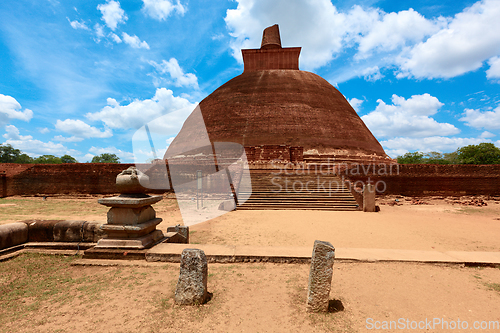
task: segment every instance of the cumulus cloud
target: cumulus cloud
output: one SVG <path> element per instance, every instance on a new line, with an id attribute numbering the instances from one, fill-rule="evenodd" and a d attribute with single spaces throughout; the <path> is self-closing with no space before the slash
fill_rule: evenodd
<path id="1" fill-rule="evenodd" d="M 13 125 L 9 125 L 5 126 L 5 128 L 6 133 L 2 136 L 6 139 L 9 140 L 28 140 L 32 139 L 32 136 L 21 136 L 20 133 L 19 129 Z"/>
<path id="2" fill-rule="evenodd" d="M 44 154 L 48 154 L 57 156 L 61 156 L 67 154 L 74 155 L 79 153 L 74 150 L 68 149 L 60 143 L 54 143 L 51 141 L 47 142 L 43 142 L 35 139 L 30 135 L 25 136 L 21 135 L 19 129 L 12 125 L 6 126 L 6 133 L 2 136 L 7 140 L 3 143 L 8 144 L 14 147 L 31 156 L 38 156 Z"/>
<path id="3" fill-rule="evenodd" d="M 430 136 L 432 137 L 420 138 L 399 137 L 383 141 L 380 142 L 387 154 L 394 158 L 402 155 L 408 152 L 413 151 L 429 152 L 433 151 L 442 152 L 450 152 L 454 151 L 458 148 L 468 145 L 475 145 L 487 141 L 489 141 L 482 138 L 459 138 L 439 136 Z"/>
<path id="4" fill-rule="evenodd" d="M 478 69 L 483 66 L 483 62 L 499 54 L 500 46 L 500 34 L 496 33 L 500 30 L 500 2 L 496 0 L 483 0 L 476 3 L 455 16 L 444 29 L 440 30 L 425 41 L 418 44 L 406 54 L 402 55 L 398 61 L 401 67 L 400 77 L 409 76 L 419 78 L 448 78 L 460 75 Z"/>
<path id="5" fill-rule="evenodd" d="M 124 23 L 128 18 L 124 11 L 120 6 L 120 4 L 118 1 L 110 0 L 106 4 L 98 4 L 97 9 L 101 11 L 102 15 L 102 19 L 110 29 L 114 31 L 120 23 Z"/>
<path id="6" fill-rule="evenodd" d="M 89 113 L 85 116 L 92 121 L 103 121 L 108 127 L 117 129 L 119 128 L 124 129 L 139 128 L 145 124 L 159 117 L 178 110 L 185 109 L 186 111 L 183 116 L 176 120 L 181 125 L 196 105 L 191 103 L 186 99 L 174 96 L 172 91 L 164 88 L 158 88 L 153 98 L 144 100 L 135 100 L 129 104 L 122 106 L 115 99 L 107 98 L 108 106 L 104 107 L 100 112 L 93 113 Z"/>
<path id="7" fill-rule="evenodd" d="M 488 80 L 489 79 L 500 79 L 500 57 L 497 56 L 492 58 L 488 61 L 488 63 L 490 67 L 486 72 Z"/>
<path id="8" fill-rule="evenodd" d="M 14 98 L 10 96 L 6 95 L 0 94 L 0 126 L 6 125 L 10 120 L 15 119 L 26 121 L 29 121 L 33 116 L 33 112 L 29 109 L 25 109 L 23 112 L 21 106 L 19 102 Z"/>
<path id="9" fill-rule="evenodd" d="M 359 39 L 359 44 L 357 58 L 365 58 L 371 55 L 372 52 L 377 50 L 386 52 L 391 51 L 409 44 L 413 44 L 421 41 L 427 36 L 438 31 L 441 24 L 442 20 L 432 21 L 426 19 L 420 14 L 412 9 L 394 13 L 384 14 L 380 15 L 380 19 L 374 22 L 368 33 Z"/>
<path id="10" fill-rule="evenodd" d="M 98 129 L 89 125 L 82 121 L 78 120 L 67 119 L 63 121 L 57 120 L 55 127 L 59 130 L 72 135 L 79 138 L 105 138 L 113 136 L 111 129 L 107 128 L 102 132 Z"/>
<path id="11" fill-rule="evenodd" d="M 306 69 L 313 69 L 324 65 L 333 58 L 334 53 L 338 52 L 342 46 L 342 38 L 348 22 L 345 14 L 339 13 L 329 0 L 312 0 L 307 2 L 294 0 L 259 1 L 249 0 L 238 0 L 238 5 L 236 9 L 227 10 L 225 21 L 230 34 L 234 38 L 231 44 L 234 57 L 242 63 L 240 48 L 260 48 L 263 28 L 279 23 L 283 46 L 302 46 L 301 63 Z"/>
<path id="12" fill-rule="evenodd" d="M 423 137 L 439 135 L 453 135 L 460 132 L 454 125 L 447 123 L 439 123 L 430 116 L 435 115 L 443 105 L 437 98 L 426 93 L 422 95 L 415 95 L 408 99 L 395 95 L 392 96 L 392 105 L 388 105 L 381 99 L 377 100 L 378 105 L 375 110 L 362 117 L 362 119 L 376 137 L 392 137 L 396 136 L 417 137 Z"/>
<path id="13" fill-rule="evenodd" d="M 464 117 L 463 117 L 458 120 L 465 122 L 469 126 L 479 129 L 497 130 L 500 129 L 500 106 L 491 111 L 486 111 L 482 112 L 479 110 L 470 109 L 466 109 L 464 113 Z"/>
<path id="14" fill-rule="evenodd" d="M 480 138 L 486 138 L 484 139 L 495 137 L 496 135 L 490 132 L 486 131 L 485 130 L 482 134 L 481 132 Z"/>
<path id="15" fill-rule="evenodd" d="M 450 78 L 479 68 L 490 58 L 490 69 L 487 74 L 490 79 L 500 76 L 500 65 L 496 65 L 500 50 L 500 19 L 500 0 L 482 0 L 453 17 L 440 17 L 433 19 L 428 19 L 412 9 L 397 12 L 387 13 L 377 8 L 355 6 L 348 10 L 340 11 L 328 0 L 312 0 L 308 1 L 292 0 L 262 1 L 248 0 L 237 0 L 238 4 L 237 8 L 228 10 L 225 19 L 227 28 L 232 36 L 231 47 L 235 58 L 242 63 L 240 48 L 259 48 L 263 28 L 278 23 L 281 28 L 281 35 L 284 46 L 303 46 L 300 63 L 307 71 L 327 64 L 338 55 L 347 50 L 353 50 L 356 54 L 349 67 L 349 73 L 338 73 L 336 81 L 349 79 L 356 76 L 364 77 L 367 81 L 381 79 L 381 69 L 386 68 L 395 71 L 399 78 L 405 77 L 426 78 Z"/>
<path id="16" fill-rule="evenodd" d="M 349 99 L 348 101 L 355 111 L 359 113 L 360 109 L 361 106 L 364 101 L 356 98 L 351 98 L 353 99 Z"/>
<path id="17" fill-rule="evenodd" d="M 171 58 L 168 62 L 164 60 L 159 64 L 154 61 L 149 61 L 149 64 L 153 66 L 159 73 L 164 74 L 168 73 L 173 80 L 175 85 L 179 87 L 182 86 L 191 86 L 196 89 L 199 89 L 198 83 L 196 75 L 189 73 L 186 74 L 179 65 L 177 60 L 175 58 Z"/>
<path id="18" fill-rule="evenodd" d="M 136 35 L 132 36 L 128 35 L 127 33 L 123 32 L 122 35 L 123 41 L 127 44 L 134 48 L 143 48 L 148 49 L 150 48 L 146 41 L 141 41 Z"/>
<path id="19" fill-rule="evenodd" d="M 46 134 L 50 132 L 51 131 L 47 128 L 43 128 L 39 129 L 39 132 L 42 134 Z"/>
<path id="20" fill-rule="evenodd" d="M 160 21 L 164 20 L 174 11 L 181 15 L 183 15 L 186 11 L 185 7 L 181 4 L 179 0 L 177 0 L 175 4 L 170 0 L 143 0 L 144 5 L 143 8 L 144 13 L 153 18 Z"/>

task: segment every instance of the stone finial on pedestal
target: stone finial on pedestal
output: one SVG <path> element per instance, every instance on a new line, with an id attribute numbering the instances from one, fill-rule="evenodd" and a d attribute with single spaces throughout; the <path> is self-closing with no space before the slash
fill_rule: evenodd
<path id="1" fill-rule="evenodd" d="M 314 247 L 312 255 L 310 272 L 308 285 L 307 306 L 307 310 L 313 312 L 328 312 L 329 298 L 333 273 L 333 266 L 335 255 L 335 249 L 331 243 L 315 240 Z"/>
<path id="2" fill-rule="evenodd" d="M 148 248 L 165 238 L 161 230 L 156 230 L 156 226 L 163 221 L 161 218 L 156 218 L 156 213 L 151 205 L 163 199 L 161 195 L 152 196 L 145 194 L 146 189 L 141 185 L 146 185 L 150 182 L 148 176 L 138 170 L 134 167 L 130 167 L 123 171 L 117 176 L 116 183 L 117 188 L 121 194 L 114 197 L 99 199 L 98 202 L 103 205 L 111 207 L 107 215 L 107 223 L 100 228 L 106 233 L 106 237 L 100 240 L 95 248 L 112 248 L 135 249 L 143 249 Z"/>

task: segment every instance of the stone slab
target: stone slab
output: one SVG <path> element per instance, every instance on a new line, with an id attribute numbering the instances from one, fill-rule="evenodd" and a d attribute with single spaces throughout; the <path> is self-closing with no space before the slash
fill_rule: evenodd
<path id="1" fill-rule="evenodd" d="M 136 238 L 132 239 L 118 239 L 104 238 L 100 240 L 95 247 L 100 249 L 104 248 L 119 249 L 136 249 L 140 250 L 148 248 L 164 238 L 163 232 L 160 230 L 156 230 L 141 237 Z"/>
<path id="2" fill-rule="evenodd" d="M 106 231 L 110 230 L 111 231 L 117 231 L 138 232 L 144 230 L 152 226 L 156 226 L 162 222 L 162 218 L 156 218 L 140 224 L 130 225 L 114 225 L 106 224 L 102 225 L 101 229 Z"/>
<path id="3" fill-rule="evenodd" d="M 98 199 L 98 203 L 110 207 L 134 208 L 138 208 L 153 204 L 162 200 L 164 196 L 158 195 L 141 197 L 137 196 L 118 196 L 107 198 Z"/>
<path id="4" fill-rule="evenodd" d="M 151 261 L 179 262 L 183 249 L 195 246 L 205 252 L 208 261 L 221 263 L 234 262 L 247 262 L 306 263 L 310 261 L 313 247 L 276 247 L 242 246 L 211 245 L 203 244 L 177 244 L 161 243 L 148 250 L 146 254 L 146 260 Z M 356 248 L 336 248 L 336 261 L 383 262 L 410 262 L 458 264 L 462 263 L 479 264 L 500 264 L 500 252 L 473 252 L 451 251 L 447 252 L 416 250 L 382 249 Z"/>

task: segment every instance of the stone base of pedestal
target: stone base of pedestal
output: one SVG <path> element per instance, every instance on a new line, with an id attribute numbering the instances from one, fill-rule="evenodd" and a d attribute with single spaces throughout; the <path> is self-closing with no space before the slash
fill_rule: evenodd
<path id="1" fill-rule="evenodd" d="M 163 221 L 161 218 L 156 218 L 156 213 L 151 205 L 161 200 L 163 196 L 151 196 L 143 194 L 123 194 L 117 197 L 99 199 L 98 202 L 103 205 L 111 207 L 107 215 L 108 219 L 108 223 L 100 227 L 106 233 L 106 237 L 100 240 L 95 247 L 97 249 L 120 249 L 139 250 L 149 248 L 155 244 L 164 240 L 165 236 L 161 230 L 156 230 L 156 226 Z"/>
<path id="2" fill-rule="evenodd" d="M 152 247 L 155 244 L 166 238 L 161 230 L 156 230 L 152 232 L 141 237 L 128 239 L 122 239 L 104 238 L 100 240 L 95 247 L 95 248 L 134 249 L 144 249 Z"/>

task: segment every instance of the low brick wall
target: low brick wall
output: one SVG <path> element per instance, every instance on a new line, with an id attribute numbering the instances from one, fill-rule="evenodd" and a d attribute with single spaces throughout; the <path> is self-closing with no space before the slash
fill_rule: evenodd
<path id="1" fill-rule="evenodd" d="M 500 195 L 500 165 L 441 165 L 419 164 L 401 164 L 389 169 L 377 168 L 377 165 L 368 169 L 368 165 L 352 168 L 343 175 L 353 183 L 359 186 L 369 181 L 373 184 L 377 184 L 377 194 L 390 194 L 410 196 L 422 196 L 445 195 L 450 196 L 473 195 L 487 195 L 496 196 Z"/>
<path id="2" fill-rule="evenodd" d="M 4 170 L 4 176 L 0 176 L 0 197 L 5 197 L 15 195 L 40 195 L 63 194 L 109 194 L 116 193 L 115 183 L 116 177 L 120 172 L 134 164 L 88 163 L 62 164 L 16 164 L 2 163 L 0 166 L 0 175 Z"/>

